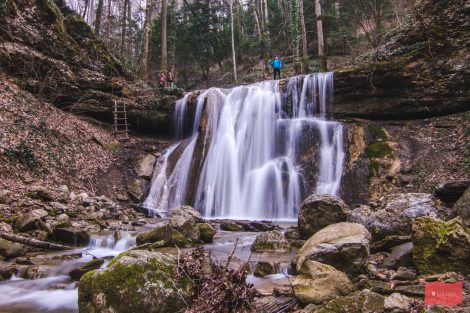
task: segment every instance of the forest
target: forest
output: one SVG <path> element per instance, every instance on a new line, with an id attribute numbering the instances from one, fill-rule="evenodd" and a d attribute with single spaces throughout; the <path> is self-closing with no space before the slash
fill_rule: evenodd
<path id="1" fill-rule="evenodd" d="M 0 313 L 330 313 L 467 313 L 470 309 L 470 2 L 466 0 L 0 0 Z"/>
<path id="2" fill-rule="evenodd" d="M 85 0 L 81 1 L 67 0 L 67 4 L 84 18 L 94 31 L 130 71 L 144 80 L 157 81 L 162 71 L 173 71 L 181 85 L 189 89 L 213 86 L 232 86 L 241 83 L 247 83 L 270 77 L 268 63 L 275 56 L 281 56 L 289 66 L 290 75 L 337 68 L 341 66 L 356 64 L 366 51 L 376 50 L 384 41 L 387 33 L 414 19 L 422 13 L 414 1 L 402 0 L 305 1 L 293 0 L 211 1 L 139 1 Z"/>

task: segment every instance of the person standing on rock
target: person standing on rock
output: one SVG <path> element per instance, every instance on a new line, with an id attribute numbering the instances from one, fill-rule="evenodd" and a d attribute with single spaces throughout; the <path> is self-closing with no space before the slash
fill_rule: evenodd
<path id="1" fill-rule="evenodd" d="M 280 80 L 281 78 L 281 71 L 282 65 L 283 67 L 282 61 L 279 57 L 275 57 L 274 59 L 270 61 L 270 65 L 272 66 L 273 70 L 273 79 L 276 80 L 276 75 Z"/>
<path id="2" fill-rule="evenodd" d="M 167 77 L 165 73 L 166 72 L 162 72 L 160 78 L 159 84 L 161 89 L 164 89 L 166 87 Z"/>

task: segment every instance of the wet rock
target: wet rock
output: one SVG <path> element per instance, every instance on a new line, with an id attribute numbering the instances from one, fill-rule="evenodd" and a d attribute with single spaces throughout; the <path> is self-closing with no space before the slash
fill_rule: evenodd
<path id="1" fill-rule="evenodd" d="M 38 185 L 29 188 L 26 194 L 31 198 L 34 199 L 45 201 L 52 201 L 56 198 L 53 190 L 44 186 Z"/>
<path id="2" fill-rule="evenodd" d="M 301 239 L 308 239 L 315 233 L 326 226 L 337 223 L 346 221 L 349 211 L 348 206 L 339 198 L 331 195 L 323 194 L 313 194 L 303 201 L 299 214 L 298 221 L 298 228 Z"/>
<path id="3" fill-rule="evenodd" d="M 279 263 L 270 262 L 264 261 L 258 261 L 256 265 L 254 272 L 254 276 L 259 277 L 263 277 L 267 275 L 276 274 L 279 268 Z"/>
<path id="4" fill-rule="evenodd" d="M 225 221 L 221 221 L 220 225 L 220 229 L 226 231 L 243 231 L 244 229 L 242 226 L 232 221 L 228 220 L 223 220 Z"/>
<path id="5" fill-rule="evenodd" d="M 103 265 L 105 260 L 101 258 L 97 258 L 90 261 L 85 264 L 78 267 L 72 270 L 69 274 L 70 277 L 74 280 L 78 280 L 86 273 L 90 271 L 98 269 Z"/>
<path id="6" fill-rule="evenodd" d="M 138 178 L 140 179 L 134 179 L 129 186 L 127 192 L 131 200 L 137 203 L 140 203 L 143 199 L 144 194 L 146 190 L 147 182 L 143 179 Z"/>
<path id="7" fill-rule="evenodd" d="M 272 231 L 268 231 L 257 236 L 251 247 L 251 251 L 255 252 L 276 251 L 284 251 L 292 249 L 289 242 L 280 231 L 276 230 Z"/>
<path id="8" fill-rule="evenodd" d="M 470 274 L 470 229 L 462 225 L 462 220 L 458 218 L 446 222 L 441 220 L 429 217 L 422 217 L 416 219 L 413 225 L 413 231 L 412 235 L 413 245 L 413 256 L 414 262 L 421 274 L 428 274 L 448 272 L 460 272 L 463 274 Z"/>
<path id="9" fill-rule="evenodd" d="M 284 234 L 285 237 L 289 240 L 298 240 L 300 239 L 300 235 L 297 227 L 290 227 Z"/>
<path id="10" fill-rule="evenodd" d="M 400 267 L 408 267 L 413 266 L 413 242 L 409 242 L 400 245 L 392 249 L 392 250 L 388 257 L 385 258 L 382 264 L 382 267 L 390 269 L 397 269 Z"/>
<path id="11" fill-rule="evenodd" d="M 74 246 L 78 245 L 79 246 L 87 245 L 90 239 L 90 235 L 83 228 L 69 227 L 65 227 L 61 228 L 54 228 L 52 238 L 60 242 Z"/>
<path id="12" fill-rule="evenodd" d="M 4 239 L 0 237 L 0 255 L 2 255 L 7 258 L 13 258 L 25 255 L 26 251 L 25 246 L 21 244 L 12 242 Z"/>
<path id="13" fill-rule="evenodd" d="M 157 243 L 158 241 L 160 247 L 171 247 L 169 246 L 187 247 L 191 246 L 191 242 L 184 236 L 178 231 L 169 225 L 167 223 L 166 225 L 160 226 L 150 231 L 143 233 L 138 234 L 136 238 L 136 242 L 138 246 L 148 243 Z"/>
<path id="14" fill-rule="evenodd" d="M 24 214 L 17 222 L 17 227 L 20 232 L 23 232 L 31 230 L 36 228 L 38 220 L 39 220 L 47 216 L 48 216 L 48 212 L 42 209 L 37 209 Z"/>
<path id="15" fill-rule="evenodd" d="M 448 204 L 452 204 L 456 202 L 464 193 L 469 186 L 470 188 L 470 181 L 455 181 L 443 183 L 438 186 L 435 191 L 435 195 L 442 201 Z"/>
<path id="16" fill-rule="evenodd" d="M 262 232 L 274 230 L 278 227 L 271 221 L 235 221 L 238 225 L 242 226 L 244 231 L 255 232 Z"/>
<path id="17" fill-rule="evenodd" d="M 382 198 L 376 209 L 372 209 L 366 206 L 362 206 L 352 211 L 348 221 L 364 224 L 371 233 L 374 241 L 381 240 L 388 236 L 396 235 L 405 236 L 411 234 L 411 226 L 415 218 L 422 216 L 445 217 L 446 213 L 444 208 L 431 194 L 417 193 L 404 193 L 402 194 L 392 194 Z"/>
<path id="18" fill-rule="evenodd" d="M 387 312 L 402 313 L 400 312 L 406 313 L 410 312 L 411 307 L 412 305 L 413 299 L 410 298 L 399 293 L 394 293 L 384 299 L 384 308 L 386 312 Z"/>
<path id="19" fill-rule="evenodd" d="M 157 159 L 154 154 L 146 154 L 138 164 L 137 168 L 136 169 L 137 176 L 145 179 L 150 180 L 152 176 L 154 165 Z"/>
<path id="20" fill-rule="evenodd" d="M 333 224 L 326 227 L 316 233 L 309 239 L 305 243 L 299 251 L 294 261 L 298 272 L 306 260 L 313 260 L 331 265 L 347 274 L 351 277 L 367 271 L 367 259 L 369 255 L 369 250 L 371 235 L 363 225 L 355 223 L 342 222 L 342 223 Z"/>
<path id="21" fill-rule="evenodd" d="M 199 238 L 202 242 L 207 243 L 211 243 L 213 242 L 213 238 L 216 232 L 215 228 L 210 224 L 208 223 L 197 223 L 196 226 L 198 227 L 200 235 Z"/>
<path id="22" fill-rule="evenodd" d="M 190 280 L 183 276 L 181 280 L 177 280 L 177 271 L 174 257 L 162 253 L 137 250 L 131 250 L 120 255 L 112 260 L 103 271 L 92 271 L 85 274 L 80 280 L 78 295 L 78 301 L 80 312 L 112 312 L 116 313 L 145 312 L 161 313 L 166 312 L 177 312 L 185 308 L 185 302 L 189 304 L 192 285 Z"/>
<path id="23" fill-rule="evenodd" d="M 454 211 L 456 215 L 459 215 L 462 219 L 463 225 L 467 226 L 465 227 L 470 227 L 470 188 L 467 188 L 467 189 L 463 195 L 458 199 L 453 208 Z"/>
<path id="24" fill-rule="evenodd" d="M 347 276 L 347 275 L 337 270 L 332 266 L 309 260 L 304 263 L 299 271 L 300 275 L 296 276 L 292 284 L 295 296 L 302 304 L 307 304 L 312 303 L 319 304 L 337 297 L 351 293 L 354 289 L 353 285 Z"/>
<path id="25" fill-rule="evenodd" d="M 307 310 L 302 311 L 305 313 L 368 313 L 384 312 L 384 303 L 385 297 L 379 294 L 366 290 L 361 291 L 357 291 L 348 295 L 336 298 L 324 304 L 316 306 L 312 306 Z"/>

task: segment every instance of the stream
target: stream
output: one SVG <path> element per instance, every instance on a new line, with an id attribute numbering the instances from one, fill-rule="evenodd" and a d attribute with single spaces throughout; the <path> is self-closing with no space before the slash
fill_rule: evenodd
<path id="1" fill-rule="evenodd" d="M 90 261 L 94 257 L 106 259 L 101 268 L 105 267 L 111 258 L 135 246 L 135 233 L 123 232 L 105 232 L 93 236 L 87 248 L 42 254 L 37 253 L 26 255 L 34 265 L 20 265 L 20 274 L 0 283 L 0 312 L 31 313 L 41 313 L 45 312 L 58 313 L 67 313 L 78 312 L 78 283 L 71 280 L 68 273 L 73 269 Z M 259 232 L 237 232 L 217 231 L 213 243 L 204 245 L 205 250 L 211 251 L 212 260 L 224 264 L 231 253 L 237 239 L 240 239 L 230 264 L 230 268 L 237 268 L 243 262 L 249 261 L 252 269 L 246 281 L 253 284 L 260 294 L 265 295 L 272 294 L 274 287 L 285 287 L 288 283 L 287 268 L 295 252 L 252 253 L 250 249 L 252 244 Z M 279 273 L 259 278 L 253 275 L 254 266 L 259 260 L 268 261 L 275 261 L 281 264 Z M 176 248 L 163 248 L 159 251 L 177 256 L 178 252 Z M 292 224 L 281 224 L 281 228 L 286 228 Z M 29 275 L 35 279 L 24 279 Z M 116 241 L 116 234 L 121 237 Z M 191 249 L 182 249 L 183 252 Z M 155 219 L 150 223 L 155 224 Z"/>

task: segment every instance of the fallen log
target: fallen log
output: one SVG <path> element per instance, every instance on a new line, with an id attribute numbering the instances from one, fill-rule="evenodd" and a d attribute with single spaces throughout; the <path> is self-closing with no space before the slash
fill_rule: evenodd
<path id="1" fill-rule="evenodd" d="M 31 238 L 26 237 L 1 231 L 0 232 L 0 237 L 10 241 L 23 244 L 29 246 L 37 248 L 52 250 L 63 250 L 72 249 L 73 247 L 68 246 L 49 242 Z"/>

